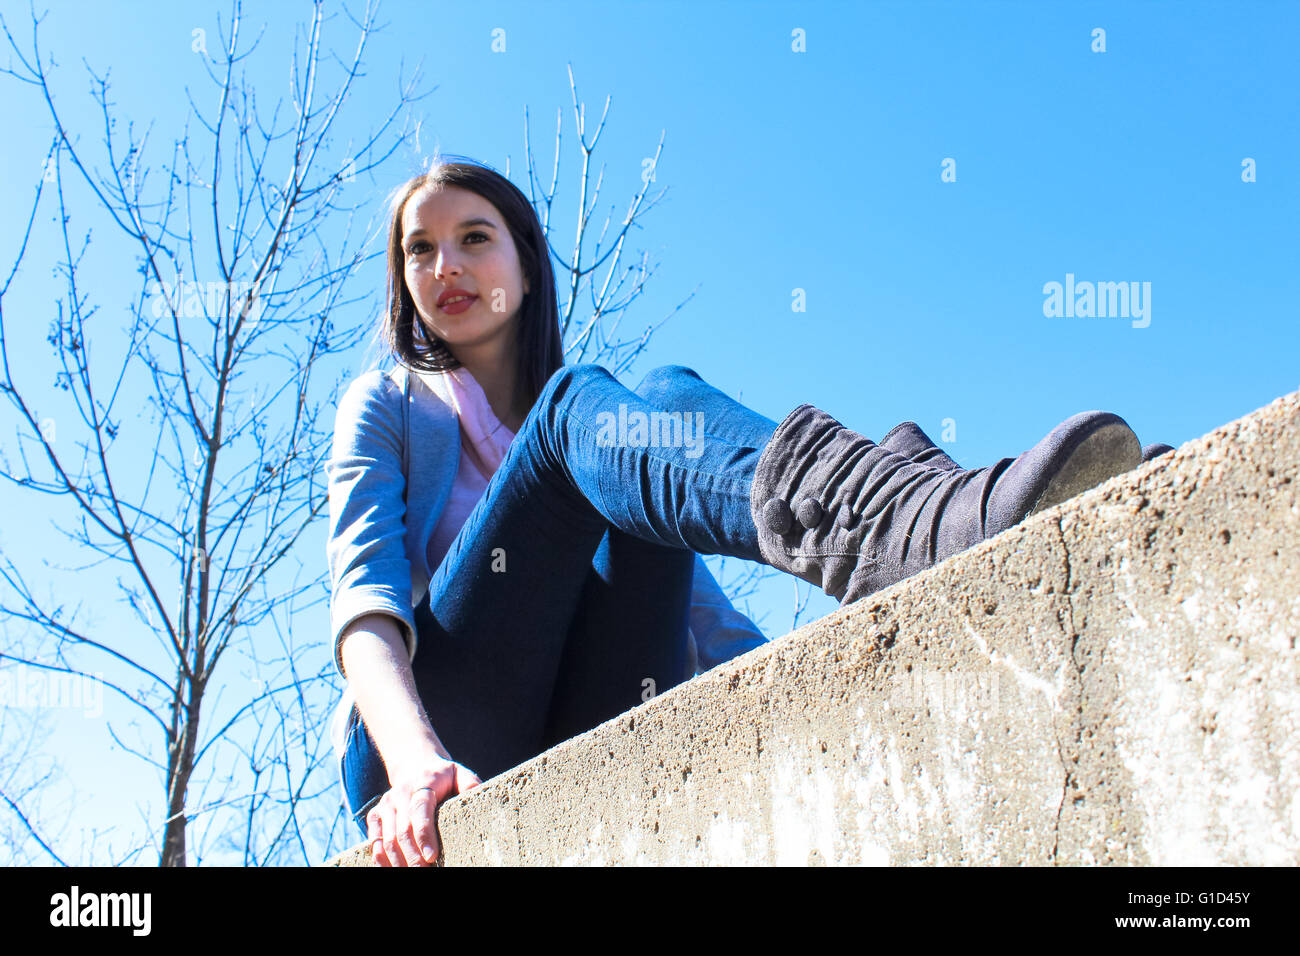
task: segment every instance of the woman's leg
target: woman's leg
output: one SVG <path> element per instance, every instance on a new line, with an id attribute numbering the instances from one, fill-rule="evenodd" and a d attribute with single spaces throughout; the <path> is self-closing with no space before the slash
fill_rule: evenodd
<path id="1" fill-rule="evenodd" d="M 431 581 L 429 607 L 416 612 L 422 635 L 413 665 L 417 685 L 435 728 L 455 758 L 486 778 L 538 753 L 560 733 L 609 708 L 599 701 L 583 712 L 567 704 L 568 688 L 597 683 L 613 668 L 625 674 L 601 699 L 639 701 L 644 678 L 672 682 L 678 662 L 659 659 L 650 674 L 635 654 L 586 658 L 592 642 L 605 636 L 611 620 L 644 619 L 646 626 L 632 642 L 652 643 L 662 656 L 664 646 L 679 646 L 688 607 L 694 551 L 758 558 L 757 535 L 749 509 L 749 488 L 759 449 L 739 447 L 692 433 L 690 442 L 648 445 L 641 435 L 618 434 L 617 419 L 657 411 L 598 366 L 567 366 L 553 374 Z M 550 713 L 562 662 L 583 597 L 593 625 L 578 624 L 570 656 L 584 659 L 562 685 L 555 714 Z M 613 614 L 619 600 L 635 602 L 636 614 Z M 596 553 L 608 532 L 609 559 Z"/>
<path id="2" fill-rule="evenodd" d="M 657 546 L 609 528 L 591 561 L 571 623 L 562 641 L 524 626 L 457 635 L 457 640 L 477 643 L 485 656 L 514 655 L 516 642 L 554 646 L 561 657 L 547 707 L 533 709 L 534 724 L 514 736 L 497 732 L 500 721 L 466 722 L 458 714 L 479 712 L 485 697 L 497 696 L 499 706 L 513 711 L 518 700 L 487 689 L 470 701 L 470 686 L 446 680 L 435 690 L 432 674 L 444 665 L 447 640 L 425 601 L 415 613 L 420 645 L 413 668 L 427 713 L 453 757 L 486 779 L 629 709 L 680 682 L 684 676 L 694 553 Z M 353 715 L 341 771 L 354 821 L 363 836 L 368 833 L 364 815 L 390 786 L 382 759 L 363 722 Z M 527 596 L 513 596 L 511 602 L 524 615 Z M 473 587 L 459 592 L 472 601 Z"/>
<path id="3" fill-rule="evenodd" d="M 544 741 L 551 699 L 569 628 L 588 577 L 593 576 L 592 557 L 607 527 L 570 508 L 562 498 L 524 478 L 518 441 L 507 455 L 434 574 L 424 601 L 414 609 L 417 643 L 412 669 L 417 689 L 431 723 L 452 757 L 485 780 L 545 750 Z M 390 787 L 384 762 L 363 721 L 354 715 L 340 772 L 354 821 L 364 836 L 366 812 Z"/>
<path id="4" fill-rule="evenodd" d="M 577 735 L 676 685 L 686 676 L 687 633 L 694 561 L 693 552 L 664 548 L 608 528 L 591 562 L 565 642 L 539 742 L 528 745 L 539 752 Z M 363 723 L 355 717 L 348 734 L 342 776 L 354 822 L 363 837 L 367 834 L 366 812 L 390 786 L 382 759 Z M 487 778 L 534 755 L 507 741 L 484 739 L 455 730 L 458 687 L 427 710 L 454 757 Z M 421 642 L 420 671 L 425 671 L 440 635 L 425 602 L 415 614 Z M 507 652 L 498 633 L 473 636 L 494 653 Z M 508 631 L 506 639 L 535 640 L 538 636 L 524 628 Z M 464 754 L 476 755 L 474 764 Z"/>
<path id="5" fill-rule="evenodd" d="M 750 507 L 750 490 L 761 448 L 719 440 L 709 430 L 723 421 L 710 422 L 701 408 L 670 412 L 654 406 L 616 381 L 606 369 L 591 364 L 563 367 L 553 375 L 519 432 L 528 451 L 528 465 L 578 508 L 585 506 L 617 529 L 656 544 L 708 554 L 721 554 L 762 561 Z"/>
<path id="6" fill-rule="evenodd" d="M 634 391 L 649 404 L 661 409 L 703 412 L 706 434 L 733 445 L 762 449 L 777 427 L 777 423 L 750 409 L 704 381 L 694 370 L 678 365 L 657 367 L 648 373 Z"/>
<path id="7" fill-rule="evenodd" d="M 611 528 L 598 547 L 568 634 L 556 680 L 542 746 L 547 748 L 581 733 L 632 708 L 679 683 L 685 676 L 690 605 L 695 558 L 694 552 L 655 545 Z"/>
<path id="8" fill-rule="evenodd" d="M 359 829 L 364 840 L 368 835 L 366 814 L 390 786 L 382 759 L 374 742 L 370 736 L 354 707 L 346 739 L 346 745 L 340 768 L 342 782 L 354 823 Z"/>
<path id="9" fill-rule="evenodd" d="M 553 697 L 545 743 L 546 748 L 577 735 L 673 687 L 686 677 L 687 637 L 695 559 L 694 552 L 654 544 L 611 528 L 599 545 L 566 643 Z M 761 450 L 777 425 L 708 384 L 691 368 L 675 365 L 651 369 L 634 391 L 642 400 L 661 410 L 703 414 L 708 439 Z"/>

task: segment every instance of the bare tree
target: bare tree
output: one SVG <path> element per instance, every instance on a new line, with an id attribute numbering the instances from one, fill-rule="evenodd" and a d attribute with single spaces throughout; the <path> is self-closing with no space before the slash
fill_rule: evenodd
<path id="1" fill-rule="evenodd" d="M 641 186 L 612 236 L 606 237 L 616 213 L 612 206 L 590 251 L 586 247 L 604 176 L 604 165 L 592 185 L 591 159 L 603 131 L 611 100 L 607 97 L 600 121 L 589 144 L 586 140 L 585 105 L 579 102 L 571 66 L 569 76 L 580 159 L 572 252 L 567 262 L 555 237 L 554 212 L 562 153 L 562 111 L 557 108 L 554 159 L 550 186 L 542 189 L 532 155 L 528 115 L 525 110 L 525 153 L 529 193 L 560 268 L 557 272 L 567 297 L 560 305 L 560 326 L 567 363 L 594 362 L 607 365 L 615 376 L 627 371 L 645 349 L 653 333 L 695 296 L 693 291 L 665 317 L 629 340 L 614 339 L 624 312 L 641 293 L 654 270 L 644 250 L 634 264 L 622 264 L 630 229 L 640 228 L 638 217 L 649 212 L 667 194 L 666 186 L 647 201 L 646 195 L 663 149 L 663 133 L 653 155 L 642 160 Z M 584 290 L 590 295 L 590 315 L 578 310 Z M 597 281 L 596 274 L 603 269 L 605 274 Z"/>
<path id="2" fill-rule="evenodd" d="M 358 222 L 368 200 L 348 184 L 382 165 L 408 137 L 401 118 L 414 96 L 408 83 L 391 112 L 340 153 L 332 145 L 376 22 L 373 7 L 356 21 L 357 43 L 331 80 L 321 4 L 294 50 L 290 109 L 278 101 L 267 114 L 244 79 L 243 66 L 259 44 L 241 44 L 242 13 L 237 2 L 207 71 L 215 89 L 206 110 L 193 103 L 183 134 L 155 151 L 151 137 L 113 115 L 108 76 L 90 75 L 103 124 L 102 154 L 92 157 L 59 111 L 35 13 L 29 48 L 2 25 L 16 60 L 6 72 L 43 99 L 56 131 L 12 268 L 0 289 L 0 387 L 27 429 L 17 468 L 5 460 L 2 475 L 23 489 L 70 501 L 81 521 L 71 533 L 82 549 L 119 573 L 118 587 L 136 622 L 109 635 L 40 597 L 8 554 L 0 558 L 0 573 L 12 592 L 0 612 L 38 627 L 48 636 L 40 655 L 17 660 L 99 682 L 133 707 L 155 734 L 117 742 L 163 772 L 167 808 L 157 849 L 161 865 L 185 865 L 187 827 L 195 817 L 242 799 L 249 816 L 266 810 L 244 794 L 193 792 L 198 770 L 235 728 L 274 710 L 284 735 L 287 708 L 314 739 L 319 718 L 305 690 L 332 679 L 328 669 L 297 671 L 300 646 L 285 637 L 279 667 L 249 641 L 252 632 L 321 600 L 318 570 L 298 581 L 287 558 L 328 504 L 319 473 L 332 430 L 322 407 L 339 385 L 311 378 L 324 357 L 354 348 L 361 328 L 337 330 L 334 319 L 368 296 L 353 292 L 374 224 Z M 39 209 L 54 207 L 63 287 L 48 336 L 62 366 L 56 385 L 71 398 L 71 416 L 43 415 L 39 407 L 55 400 L 46 389 L 19 381 L 5 304 L 31 240 Z M 83 202 L 119 233 L 138 270 L 122 356 L 114 356 L 91 285 L 80 280 L 91 256 L 110 257 L 124 246 L 94 243 L 73 224 Z M 290 827 L 314 769 L 325 761 L 318 747 L 280 739 L 273 759 L 258 733 L 240 744 L 255 773 L 279 775 L 279 814 Z M 224 661 L 239 646 L 271 676 L 263 692 L 221 721 L 218 700 Z M 60 439 L 73 425 L 85 429 L 79 455 Z M 204 717 L 212 711 L 216 730 L 204 738 Z M 135 413 L 149 409 L 151 438 Z"/>
<path id="3" fill-rule="evenodd" d="M 10 554 L 0 551 L 0 618 L 42 635 L 30 653 L 7 646 L 0 655 L 24 667 L 95 683 L 137 714 L 133 738 L 108 723 L 114 741 L 157 770 L 166 794 L 163 819 L 148 822 L 149 838 L 113 860 L 125 863 L 152 849 L 162 866 L 201 862 L 213 852 L 249 865 L 318 861 L 350 840 L 339 804 L 336 770 L 323 728 L 339 689 L 323 636 L 295 634 L 294 619 L 323 602 L 328 581 L 318 543 L 303 538 L 327 507 L 322 468 L 332 433 L 332 403 L 351 372 L 324 380 L 327 357 L 351 355 L 373 325 L 382 282 L 357 290 L 363 265 L 383 255 L 381 214 L 372 192 L 351 186 L 361 177 L 387 185 L 376 173 L 405 144 L 418 149 L 407 108 L 417 99 L 414 78 L 398 88 L 395 107 L 356 140 L 336 148 L 368 41 L 378 27 L 373 6 L 354 19 L 356 46 L 330 79 L 321 2 L 294 48 L 290 104 L 262 110 L 241 69 L 259 45 L 240 43 L 243 19 L 238 1 L 206 66 L 213 87 L 206 110 L 193 102 L 182 134 L 160 146 L 115 115 L 108 77 L 90 73 L 104 138 L 95 157 L 63 120 L 35 13 L 27 47 L 0 21 L 16 60 L 4 73 L 31 89 L 47 108 L 55 133 L 10 270 L 0 286 L 0 389 L 18 414 L 17 464 L 0 457 L 0 477 L 75 513 L 80 525 L 65 532 L 89 560 L 71 572 L 114 580 L 130 621 L 108 630 L 57 598 L 42 596 Z M 529 188 L 561 268 L 563 330 L 567 361 L 599 362 L 625 375 L 656 330 L 692 298 L 632 336 L 619 338 L 617 328 L 655 270 L 643 251 L 628 265 L 631 233 L 664 193 L 646 199 L 664 143 L 640 163 L 642 187 L 621 216 L 612 212 L 592 243 L 591 226 L 604 174 L 591 183 L 591 161 L 605 116 L 590 143 L 570 70 L 581 163 L 573 238 L 561 256 L 555 210 L 561 150 L 560 113 L 550 188 L 538 191 L 524 114 Z M 19 380 L 28 370 L 15 359 L 10 302 L 43 209 L 50 209 L 61 260 L 48 340 L 60 366 L 55 388 Z M 125 328 L 107 331 L 97 288 L 80 277 L 125 254 L 136 269 Z M 21 805 L 31 787 L 6 803 L 15 821 L 57 858 Z M 105 223 L 122 241 L 92 243 L 90 226 Z M 753 591 L 753 572 L 728 587 L 737 599 Z M 66 438 L 74 428 L 85 438 L 71 451 Z"/>

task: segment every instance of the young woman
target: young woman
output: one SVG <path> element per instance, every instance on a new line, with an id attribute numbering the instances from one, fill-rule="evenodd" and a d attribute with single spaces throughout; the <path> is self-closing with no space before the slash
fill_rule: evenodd
<path id="1" fill-rule="evenodd" d="M 764 636 L 728 602 L 698 555 L 719 553 L 761 562 L 809 580 L 846 604 L 904 578 L 1144 460 L 1137 438 L 1118 416 L 1093 411 L 1069 419 L 1022 456 L 974 471 L 962 470 L 909 421 L 876 444 L 807 404 L 777 423 L 737 403 L 680 365 L 654 369 L 633 392 L 596 365 L 564 366 L 548 245 L 530 202 L 506 178 L 474 163 L 445 163 L 407 182 L 394 196 L 388 253 L 389 306 L 382 331 L 398 368 L 358 376 L 340 401 L 329 463 L 331 615 L 336 664 L 348 682 L 335 737 L 349 807 L 381 865 L 430 865 L 438 856 L 434 814 L 439 803 L 709 667 L 762 644 Z"/>

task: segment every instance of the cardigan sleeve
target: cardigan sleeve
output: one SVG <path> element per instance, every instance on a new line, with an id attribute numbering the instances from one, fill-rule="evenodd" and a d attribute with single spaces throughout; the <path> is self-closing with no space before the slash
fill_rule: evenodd
<path id="1" fill-rule="evenodd" d="M 764 644 L 768 640 L 745 615 L 736 610 L 707 568 L 701 556 L 697 554 L 693 582 L 690 626 L 698 659 L 698 671 L 702 672 Z"/>
<path id="2" fill-rule="evenodd" d="M 405 549 L 405 480 L 402 467 L 403 437 L 401 391 L 383 371 L 370 371 L 358 377 L 348 387 L 338 405 L 331 457 L 325 464 L 329 504 L 329 521 L 326 551 L 331 583 L 330 615 L 334 660 L 339 673 L 343 675 L 340 636 L 350 623 L 368 613 L 387 613 L 398 620 L 409 657 L 415 657 L 416 633 L 412 605 L 410 564 Z"/>

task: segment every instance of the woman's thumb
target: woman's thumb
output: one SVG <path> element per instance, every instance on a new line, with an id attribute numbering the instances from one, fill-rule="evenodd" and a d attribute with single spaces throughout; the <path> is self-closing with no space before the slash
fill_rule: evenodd
<path id="1" fill-rule="evenodd" d="M 458 793 L 463 793 L 475 786 L 479 786 L 483 783 L 475 773 L 462 765 L 457 764 L 457 770 L 456 781 Z"/>

